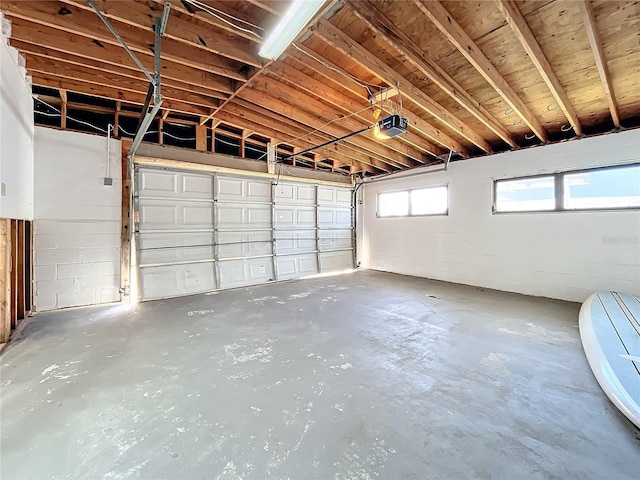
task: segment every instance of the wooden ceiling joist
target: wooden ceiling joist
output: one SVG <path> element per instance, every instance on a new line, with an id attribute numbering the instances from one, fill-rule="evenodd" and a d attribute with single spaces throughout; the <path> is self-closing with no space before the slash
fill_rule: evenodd
<path id="1" fill-rule="evenodd" d="M 52 67 L 51 73 L 55 73 L 66 67 L 73 69 L 89 69 L 97 71 L 99 75 L 118 75 L 136 81 L 147 82 L 146 78 L 140 70 L 124 68 L 102 63 L 96 60 L 76 56 L 21 42 L 13 42 L 19 46 L 20 50 L 28 60 L 30 69 L 46 72 L 47 65 Z M 177 91 L 182 89 L 188 97 L 195 95 L 197 98 L 223 100 L 229 96 L 213 90 L 195 90 L 191 84 L 170 79 L 163 79 L 162 85 Z M 206 105 L 216 105 L 221 102 L 209 100 L 204 100 Z M 68 75 L 73 74 L 69 70 Z M 200 101 L 196 104 L 204 104 Z"/>
<path id="2" fill-rule="evenodd" d="M 364 67 L 389 86 L 400 86 L 401 94 L 426 112 L 435 117 L 454 131 L 489 153 L 493 148 L 475 132 L 460 121 L 394 70 L 340 30 L 327 21 L 321 20 L 313 29 L 314 33 L 331 46 Z M 442 132 L 434 129 L 428 137 L 448 148 L 468 157 L 468 149 L 460 143 Z"/>
<path id="3" fill-rule="evenodd" d="M 327 119 L 334 120 L 334 123 L 351 131 L 355 131 L 375 123 L 373 116 L 367 113 L 372 111 L 368 104 L 351 105 L 352 109 L 341 107 L 336 110 L 333 103 L 314 95 L 305 102 L 306 109 L 312 113 L 316 113 Z M 400 143 L 397 139 L 382 140 L 369 136 L 372 141 L 377 143 L 383 148 L 389 149 L 416 160 L 420 163 L 424 163 L 423 152 L 427 151 L 433 155 L 437 155 L 435 147 L 424 141 L 420 142 L 421 146 L 420 150 L 409 144 Z M 260 78 L 260 85 L 266 86 L 264 91 L 281 92 L 279 98 L 283 99 L 303 93 L 284 83 L 284 77 L 277 80 L 266 77 Z M 331 95 L 330 89 L 324 88 L 327 96 Z M 358 115 L 352 115 L 353 112 L 357 112 L 366 109 Z M 292 72 L 293 68 L 286 71 Z M 292 73 L 290 78 L 296 75 Z M 299 86 L 304 90 L 305 86 Z"/>
<path id="4" fill-rule="evenodd" d="M 608 68 L 599 34 L 597 28 L 591 4 L 588 0 L 578 0 L 578 4 L 581 11 L 587 35 L 594 57 L 596 65 L 604 91 L 614 125 L 618 129 L 621 127 L 617 104 L 612 85 Z"/>
<path id="5" fill-rule="evenodd" d="M 247 2 L 269 13 L 274 15 L 279 16 L 283 14 L 283 2 L 275 0 L 247 0 Z"/>
<path id="6" fill-rule="evenodd" d="M 226 107 L 225 111 L 252 122 L 261 133 L 267 133 L 266 128 L 276 129 L 284 139 L 283 135 L 290 137 L 285 141 L 292 143 L 291 138 L 308 142 L 308 146 L 319 145 L 335 137 L 319 132 L 313 132 L 291 119 L 238 98 Z M 387 172 L 401 167 L 394 167 L 364 153 L 360 150 L 352 147 L 350 143 L 336 143 L 327 148 L 345 157 L 351 158 L 358 162 L 370 165 Z"/>
<path id="7" fill-rule="evenodd" d="M 149 84 L 142 79 L 135 79 L 83 66 L 79 66 L 37 56 L 27 56 L 30 71 L 88 83 L 108 87 L 117 85 L 120 90 L 137 93 L 146 93 Z M 184 90 L 179 90 L 170 86 L 164 85 L 161 90 L 165 98 L 203 107 L 210 108 L 218 104 L 221 100 Z"/>
<path id="8" fill-rule="evenodd" d="M 234 126 L 241 128 L 249 128 L 259 130 L 262 134 L 267 135 L 276 140 L 277 144 L 283 142 L 296 144 L 306 149 L 316 145 L 304 139 L 294 137 L 290 134 L 280 131 L 275 124 L 271 126 L 253 122 L 247 118 L 246 111 L 239 115 L 231 108 L 223 111 L 219 112 L 219 120 Z M 318 149 L 319 158 L 326 159 L 334 159 L 338 165 L 347 165 L 356 167 L 357 171 L 362 171 L 374 173 L 381 171 L 372 165 L 360 162 L 340 152 L 327 148 L 323 149 Z"/>
<path id="9" fill-rule="evenodd" d="M 261 67 L 263 63 L 257 54 L 257 45 L 240 38 L 233 38 L 227 31 L 212 27 L 201 26 L 193 22 L 188 21 L 171 14 L 166 26 L 163 38 L 163 51 L 165 42 L 170 39 L 193 48 L 197 51 L 208 52 L 237 61 L 242 64 Z M 154 3 L 142 2 L 134 2 L 110 1 L 108 2 L 96 2 L 97 6 L 107 18 L 135 28 L 153 32 L 153 18 L 162 14 L 162 8 L 157 8 Z M 60 3 L 95 14 L 92 7 L 84 0 L 59 0 Z"/>
<path id="10" fill-rule="evenodd" d="M 164 4 L 168 1 L 171 3 L 171 11 L 179 12 L 183 15 L 198 19 L 198 21 L 218 29 L 223 30 L 232 35 L 243 38 L 251 42 L 260 43 L 261 39 L 256 34 L 260 35 L 260 30 L 250 26 L 249 24 L 255 24 L 259 21 L 249 17 L 225 4 L 216 4 L 214 8 L 218 12 L 222 11 L 243 21 L 235 23 L 242 28 L 237 28 L 229 24 L 234 22 L 223 21 L 220 17 L 220 15 L 216 16 L 206 12 L 204 8 L 189 3 L 183 0 L 152 0 L 143 2 L 148 5 L 155 5 L 157 9 L 162 9 Z M 254 34 L 249 32 L 256 32 Z"/>
<path id="11" fill-rule="evenodd" d="M 558 79 L 552 67 L 518 7 L 513 0 L 495 0 L 496 5 L 507 21 L 513 32 L 525 50 L 554 97 L 560 109 L 562 110 L 577 136 L 582 136 L 582 127 L 579 119 L 564 88 Z"/>
<path id="12" fill-rule="evenodd" d="M 537 119 L 491 62 L 466 32 L 450 14 L 438 0 L 413 0 L 414 3 L 423 13 L 475 68 L 524 122 L 542 142 L 546 143 L 548 139 L 547 133 Z"/>
<path id="13" fill-rule="evenodd" d="M 52 75 L 33 72 L 32 76 L 33 84 L 54 89 L 64 89 L 68 91 L 106 99 L 119 99 L 125 102 L 137 105 L 143 105 L 145 102 L 145 93 L 131 92 L 122 90 L 118 87 L 110 87 Z M 176 100 L 165 98 L 162 105 L 163 107 L 177 112 L 195 115 L 205 115 L 210 109 L 203 107 L 186 103 Z"/>
<path id="14" fill-rule="evenodd" d="M 112 45 L 104 43 L 98 44 L 85 37 L 78 37 L 71 33 L 65 32 L 20 19 L 13 19 L 12 24 L 12 44 L 20 50 L 38 48 L 51 52 L 60 52 L 93 62 L 102 64 L 105 70 L 109 66 L 131 70 L 137 73 L 141 70 L 131 61 L 123 60 L 123 48 L 119 45 Z M 231 79 L 163 59 L 163 82 L 169 80 L 189 84 L 194 88 L 229 94 L 233 92 Z M 147 51 L 146 54 L 138 53 L 138 57 L 147 68 L 151 70 L 153 63 L 153 56 Z"/>
<path id="15" fill-rule="evenodd" d="M 305 59 L 312 59 L 312 61 L 304 65 L 333 82 L 337 85 L 347 90 L 356 96 L 368 101 L 368 97 L 363 86 L 357 83 L 351 78 L 340 73 L 343 70 L 325 57 L 323 57 L 316 52 L 303 45 L 296 46 L 299 52 L 294 52 L 290 55 L 300 62 L 304 63 Z M 411 114 L 409 129 L 426 138 L 430 138 L 433 136 L 439 137 L 445 135 L 440 130 L 424 121 L 409 109 L 406 105 L 403 109 Z M 410 144 L 413 137 L 410 134 L 407 138 Z M 442 150 L 438 155 L 443 154 Z"/>
<path id="16" fill-rule="evenodd" d="M 334 138 L 342 137 L 350 131 L 337 127 L 333 125 L 325 125 L 326 121 L 320 119 L 316 116 L 300 110 L 284 102 L 277 100 L 263 92 L 253 89 L 246 89 L 239 98 L 251 103 L 263 107 L 284 117 L 294 118 L 306 129 L 310 131 L 314 129 L 318 129 Z M 362 136 L 351 138 L 341 143 L 344 145 L 351 145 L 359 151 L 373 157 L 377 158 L 383 162 L 395 168 L 407 168 L 414 165 L 408 158 L 395 152 L 389 152 L 382 148 L 376 143 L 362 135 Z"/>
<path id="17" fill-rule="evenodd" d="M 517 0 L 494 0 L 490 2 L 447 2 L 420 0 L 390 4 L 387 0 L 342 0 L 345 8 L 335 9 L 337 0 L 326 1 L 325 8 L 310 22 L 311 28 L 277 61 L 269 62 L 256 55 L 264 36 L 269 33 L 291 1 L 155 0 L 120 1 L 94 0 L 97 5 L 149 72 L 154 66 L 154 19 L 162 14 L 165 1 L 172 3 L 166 34 L 162 40 L 162 90 L 165 100 L 157 122 L 184 122 L 198 126 L 198 149 L 204 149 L 203 134 L 225 124 L 243 130 L 238 142 L 251 144 L 251 133 L 288 146 L 279 152 L 301 151 L 373 125 L 376 121 L 368 96 L 386 87 L 398 87 L 405 103 L 401 110 L 410 123 L 405 135 L 381 141 L 369 131 L 316 150 L 308 163 L 333 170 L 375 174 L 399 171 L 427 163 L 451 149 L 465 157 L 519 145 L 516 139 L 533 132 L 543 142 L 571 136 L 561 123 L 569 123 L 577 136 L 611 129 L 609 115 L 618 129 L 622 120 L 632 127 L 640 116 L 634 74 L 640 67 L 640 49 L 629 32 L 640 22 L 640 12 L 632 0 L 612 2 L 577 0 L 583 15 L 577 15 L 560 0 L 535 3 Z M 11 44 L 25 56 L 33 84 L 61 91 L 47 102 L 63 111 L 85 110 L 114 116 L 138 116 L 149 86 L 147 78 L 85 0 L 1 0 L 0 9 L 12 23 Z M 113 100 L 119 113 L 97 101 L 65 101 L 66 92 Z M 333 12 L 329 21 L 325 15 L 329 8 Z"/>
<path id="18" fill-rule="evenodd" d="M 380 13 L 373 4 L 359 1 L 349 0 L 345 4 L 351 11 L 398 52 L 404 58 L 408 61 L 430 80 L 495 134 L 512 147 L 517 147 L 515 140 L 508 130 L 496 120 L 461 86 L 439 66 L 417 45 L 401 29 L 396 27 L 393 22 Z"/>
<path id="19" fill-rule="evenodd" d="M 282 63 L 276 63 L 268 69 L 269 73 L 277 75 L 281 81 L 291 83 L 308 94 L 335 107 L 345 114 L 352 115 L 353 118 L 358 119 L 366 124 L 375 122 L 373 115 L 373 109 L 369 107 L 369 102 L 366 97 L 360 101 L 353 100 L 340 92 L 331 88 L 297 69 Z M 408 130 L 406 133 L 391 140 L 384 141 L 385 143 L 392 144 L 399 142 L 405 143 L 423 152 L 436 156 L 443 152 L 427 140 Z"/>
<path id="20" fill-rule="evenodd" d="M 95 43 L 115 45 L 121 48 L 119 43 L 105 25 L 100 22 L 95 13 L 71 6 L 64 6 L 64 12 L 72 12 L 62 14 L 60 6 L 57 2 L 3 0 L 2 8 L 9 19 L 20 18 L 87 38 Z M 238 62 L 207 51 L 191 48 L 185 48 L 184 44 L 171 39 L 163 39 L 162 52 L 162 59 L 245 82 L 248 77 Z M 151 55 L 154 41 L 154 34 L 150 31 L 125 25 L 120 22 L 112 21 L 113 25 L 118 31 L 131 50 L 138 54 Z"/>
<path id="21" fill-rule="evenodd" d="M 340 137 L 362 128 L 367 125 L 350 118 L 341 119 L 340 114 L 323 103 L 306 97 L 304 104 L 311 112 L 291 105 L 297 104 L 295 96 L 301 94 L 293 88 L 265 77 L 263 77 L 250 88 L 245 90 L 240 97 L 281 114 L 295 119 L 313 129 L 318 128 L 335 137 Z M 379 157 L 384 161 L 390 160 L 395 164 L 410 167 L 424 162 L 413 160 L 416 156 L 422 156 L 421 152 L 414 152 L 410 155 L 406 152 L 411 151 L 408 147 L 382 143 L 378 142 L 372 135 L 362 134 L 345 141 L 361 146 Z M 403 148 L 401 153 L 397 148 Z M 331 121 L 335 122 L 327 125 Z"/>

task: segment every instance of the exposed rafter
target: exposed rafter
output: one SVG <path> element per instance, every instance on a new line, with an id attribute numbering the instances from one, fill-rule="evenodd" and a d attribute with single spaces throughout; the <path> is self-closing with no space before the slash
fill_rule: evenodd
<path id="1" fill-rule="evenodd" d="M 533 114 L 481 50 L 438 0 L 413 0 L 415 4 L 486 80 L 515 112 L 529 127 L 541 141 L 547 142 L 549 137 L 537 118 Z"/>
<path id="2" fill-rule="evenodd" d="M 513 148 L 517 145 L 511 134 L 498 122 L 472 97 L 463 88 L 416 45 L 402 30 L 398 28 L 387 18 L 378 11 L 373 4 L 351 0 L 344 3 L 352 12 L 395 49 L 401 56 L 407 60 L 453 99 L 509 145 Z"/>
<path id="3" fill-rule="evenodd" d="M 613 122 L 616 128 L 620 128 L 620 120 L 616 100 L 611 82 L 607 64 L 598 31 L 597 30 L 594 16 L 589 0 L 579 0 L 577 2 L 582 13 L 583 20 L 594 57 L 596 65 L 602 84 Z"/>
<path id="4" fill-rule="evenodd" d="M 420 90 L 367 50 L 340 30 L 327 21 L 320 21 L 314 29 L 314 33 L 324 41 L 364 67 L 390 86 L 400 85 L 403 97 L 410 100 L 423 110 L 437 118 L 454 131 L 463 136 L 486 151 L 492 151 L 491 146 L 475 132 L 461 122 Z M 429 137 L 447 148 L 468 156 L 468 149 L 460 143 L 442 132 L 432 128 Z"/>
<path id="5" fill-rule="evenodd" d="M 640 98 L 631 75 L 640 68 L 640 48 L 626 32 L 633 31 L 640 18 L 633 0 L 579 3 L 585 19 L 561 0 L 549 0 L 535 4 L 513 0 L 473 2 L 342 0 L 346 8 L 335 8 L 330 0 L 309 29 L 279 60 L 268 64 L 256 55 L 262 40 L 286 9 L 289 1 L 157 0 L 116 1 L 94 0 L 100 14 L 108 16 L 109 29 L 84 0 L 1 0 L 0 9 L 12 23 L 11 44 L 23 54 L 39 97 L 72 115 L 78 109 L 93 113 L 100 124 L 110 115 L 117 128 L 127 127 L 146 99 L 149 79 L 141 70 L 154 71 L 154 22 L 167 2 L 171 3 L 170 17 L 161 55 L 163 93 L 166 100 L 157 119 L 159 128 L 171 121 L 196 126 L 197 149 L 206 149 L 205 137 L 222 124 L 243 130 L 237 137 L 225 128 L 220 132 L 252 145 L 250 132 L 283 146 L 279 151 L 283 156 L 356 132 L 376 121 L 369 97 L 380 89 L 400 85 L 404 115 L 411 121 L 406 133 L 384 141 L 367 132 L 323 148 L 306 162 L 334 170 L 377 174 L 402 170 L 440 159 L 450 149 L 467 156 L 518 147 L 517 138 L 531 139 L 530 130 L 544 141 L 566 139 L 573 135 L 601 133 L 610 129 L 610 115 L 616 127 L 638 125 Z M 115 29 L 139 60 L 130 59 L 112 33 Z M 585 25 L 599 72 L 596 76 L 584 31 Z M 89 97 L 109 98 L 115 107 Z M 558 111 L 548 115 L 549 104 L 558 104 Z M 42 87 L 62 90 L 60 97 Z M 571 123 L 571 133 L 561 123 Z"/>
<path id="6" fill-rule="evenodd" d="M 266 88 L 260 90 L 253 88 L 243 90 L 240 97 L 250 102 L 264 107 L 286 117 L 292 118 L 304 125 L 309 129 L 319 129 L 323 132 L 335 137 L 341 137 L 354 129 L 348 129 L 343 126 L 330 125 L 326 125 L 327 122 L 317 115 L 305 111 L 299 108 L 293 106 L 285 100 L 277 99 L 272 96 L 273 92 L 267 92 Z M 378 158 L 388 164 L 401 168 L 410 167 L 420 163 L 411 161 L 408 157 L 399 153 L 392 151 L 376 142 L 371 138 L 361 137 L 356 139 L 350 139 L 345 142 L 361 148 L 369 154 Z"/>
<path id="7" fill-rule="evenodd" d="M 522 14 L 513 0 L 494 0 L 497 6 L 507 21 L 514 33 L 532 61 L 554 97 L 560 108 L 563 112 L 578 136 L 582 136 L 582 127 L 579 119 L 564 88 L 558 79 L 552 67 Z"/>
<path id="8" fill-rule="evenodd" d="M 2 0 L 2 9 L 10 19 L 19 18 L 87 38 L 98 45 L 104 44 L 120 46 L 108 29 L 98 21 L 93 12 L 71 6 L 65 6 L 63 11 L 71 13 L 59 14 L 60 6 L 57 2 Z M 246 72 L 241 71 L 241 63 L 208 51 L 200 50 L 193 48 L 185 48 L 184 44 L 171 39 L 167 39 L 163 44 L 162 59 L 216 74 L 242 81 L 246 81 L 248 77 Z M 150 45 L 154 42 L 153 32 L 149 29 L 135 28 L 114 20 L 113 25 L 120 32 L 123 39 L 137 55 L 151 57 Z"/>
<path id="9" fill-rule="evenodd" d="M 268 69 L 271 74 L 275 74 L 283 81 L 290 83 L 315 98 L 335 107 L 343 113 L 349 115 L 365 124 L 375 122 L 372 114 L 373 110 L 368 108 L 369 102 L 367 96 L 363 97 L 363 101 L 358 102 L 323 84 L 312 77 L 292 67 L 279 62 Z M 393 147 L 398 142 L 404 143 L 416 149 L 437 157 L 442 151 L 430 142 L 411 131 L 409 131 L 395 139 L 384 141 L 385 144 Z M 400 146 L 398 151 L 409 153 L 410 152 Z M 412 154 L 417 160 L 421 160 L 415 151 Z"/>
<path id="10" fill-rule="evenodd" d="M 143 105 L 145 102 L 145 93 L 141 91 L 139 92 L 131 92 L 112 86 L 108 86 L 81 81 L 82 80 L 71 79 L 46 73 L 32 72 L 33 84 L 55 89 L 64 89 L 68 91 L 101 98 L 110 99 L 119 99 L 125 102 L 137 105 Z M 210 110 L 204 107 L 186 103 L 176 100 L 170 99 L 165 97 L 162 106 L 177 112 L 198 115 L 204 115 Z"/>
<path id="11" fill-rule="evenodd" d="M 71 33 L 32 23 L 22 19 L 14 19 L 12 23 L 12 42 L 19 50 L 34 51 L 34 47 L 39 47 L 39 51 L 47 51 L 54 55 L 66 54 L 75 56 L 80 62 L 84 59 L 91 63 L 101 64 L 103 69 L 108 70 L 112 67 L 131 70 L 137 74 L 139 70 L 133 62 L 123 61 L 121 47 L 100 42 L 96 43 L 86 37 L 79 37 Z M 163 72 L 165 80 L 170 80 L 184 83 L 203 91 L 211 90 L 222 93 L 228 94 L 233 92 L 232 80 L 224 77 L 163 59 Z M 137 54 L 144 64 L 151 68 L 153 61 L 152 54 Z"/>
<path id="12" fill-rule="evenodd" d="M 262 66 L 262 62 L 257 53 L 257 48 L 255 44 L 238 38 L 221 29 L 206 27 L 188 21 L 173 15 L 168 23 L 164 34 L 167 39 L 172 39 L 178 44 L 189 46 L 196 52 L 211 53 L 237 61 L 242 64 L 258 67 Z M 105 17 L 141 30 L 153 31 L 153 24 L 149 19 L 160 10 L 152 4 L 137 2 L 128 2 L 117 1 L 113 2 L 98 2 L 98 6 Z M 79 10 L 91 10 L 85 0 L 58 0 L 59 2 Z M 77 10 L 70 15 L 77 15 Z"/>
<path id="13" fill-rule="evenodd" d="M 52 50 L 39 46 L 18 41 L 12 43 L 21 50 L 24 56 L 29 59 L 29 66 L 30 70 L 45 72 L 47 67 L 51 67 L 51 73 L 56 73 L 73 78 L 73 72 L 88 69 L 95 71 L 99 77 L 103 75 L 108 79 L 115 75 L 121 76 L 128 80 L 140 81 L 145 79 L 144 75 L 138 70 L 102 63 L 97 60 Z M 183 90 L 187 96 L 197 95 L 194 97 L 202 99 L 197 104 L 213 105 L 219 104 L 219 100 L 227 99 L 228 95 L 212 90 L 203 89 L 195 92 L 192 84 L 171 79 L 167 79 L 162 83 L 166 86 L 176 90 Z M 65 68 L 71 69 L 65 72 Z"/>
<path id="14" fill-rule="evenodd" d="M 69 64 L 59 60 L 49 59 L 38 56 L 28 56 L 30 72 L 56 76 L 60 78 L 84 82 L 88 84 L 110 87 L 115 85 L 124 92 L 146 93 L 149 83 L 141 79 L 137 79 L 107 72 L 89 67 Z M 174 88 L 166 84 L 163 88 L 163 97 L 201 107 L 209 108 L 218 103 L 220 100 L 193 92 Z"/>

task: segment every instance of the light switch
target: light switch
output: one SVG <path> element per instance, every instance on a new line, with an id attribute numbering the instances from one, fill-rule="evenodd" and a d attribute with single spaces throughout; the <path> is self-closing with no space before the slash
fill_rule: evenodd
<path id="1" fill-rule="evenodd" d="M 3 181 L 0 185 L 0 195 L 4 197 L 5 195 L 6 197 L 6 185 Z"/>

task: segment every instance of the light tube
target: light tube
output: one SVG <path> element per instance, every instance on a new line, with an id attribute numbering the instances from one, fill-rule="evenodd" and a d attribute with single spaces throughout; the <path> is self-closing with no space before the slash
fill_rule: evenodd
<path id="1" fill-rule="evenodd" d="M 258 54 L 261 57 L 272 60 L 276 60 L 288 47 L 317 13 L 324 4 L 326 0 L 294 0 L 289 8 L 277 24 L 275 28 L 269 35 L 264 42 Z"/>

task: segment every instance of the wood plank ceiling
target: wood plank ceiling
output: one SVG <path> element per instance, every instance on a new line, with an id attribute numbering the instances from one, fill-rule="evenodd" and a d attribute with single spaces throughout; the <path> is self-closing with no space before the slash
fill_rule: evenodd
<path id="1" fill-rule="evenodd" d="M 342 0 L 278 60 L 269 64 L 257 55 L 261 40 L 287 8 L 289 1 L 259 0 L 237 1 L 173 0 L 162 48 L 163 120 L 177 112 L 212 130 L 222 123 L 265 137 L 298 151 L 353 132 L 375 122 L 368 98 L 388 86 L 400 87 L 403 114 L 411 124 L 406 135 L 382 141 L 369 132 L 316 151 L 315 161 L 344 173 L 376 175 L 440 161 L 452 150 L 463 158 L 637 126 L 640 122 L 640 2 L 607 0 L 383 1 Z M 0 8 L 12 22 L 12 44 L 24 55 L 35 85 L 71 92 L 112 99 L 125 104 L 143 105 L 148 82 L 85 0 L 35 1 L 2 0 Z M 163 0 L 95 1 L 130 47 L 150 70 L 153 62 L 153 19 L 162 14 Z"/>

